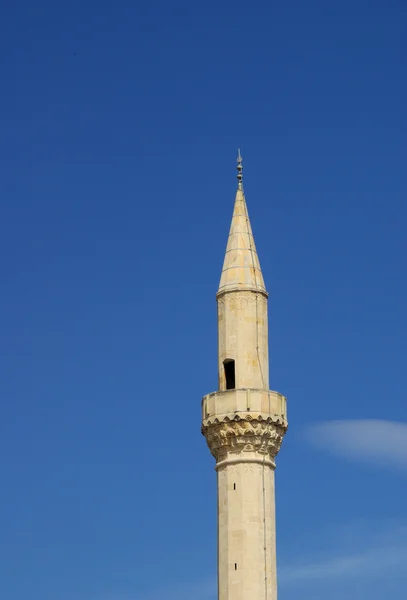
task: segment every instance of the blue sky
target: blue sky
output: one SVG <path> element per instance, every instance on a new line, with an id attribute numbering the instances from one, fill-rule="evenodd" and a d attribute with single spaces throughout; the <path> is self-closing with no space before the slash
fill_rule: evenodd
<path id="1" fill-rule="evenodd" d="M 0 429 L 0 597 L 12 600 L 215 600 L 216 558 L 216 494 L 214 464 L 200 432 L 200 399 L 217 386 L 215 298 L 235 194 L 236 148 L 243 149 L 247 203 L 270 299 L 271 386 L 288 396 L 290 428 L 277 461 L 279 600 L 402 599 L 407 583 L 407 406 L 406 235 L 405 2 L 393 0 L 253 2 L 149 2 L 72 0 L 68 3 L 15 1 L 1 8 L 0 183 L 1 328 Z"/>

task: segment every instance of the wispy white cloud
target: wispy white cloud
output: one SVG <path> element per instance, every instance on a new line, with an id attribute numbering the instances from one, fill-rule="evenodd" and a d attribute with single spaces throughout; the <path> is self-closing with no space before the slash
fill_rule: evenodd
<path id="1" fill-rule="evenodd" d="M 159 575 L 156 581 L 152 582 L 150 589 L 142 589 L 135 585 L 130 585 L 131 589 L 126 591 L 118 589 L 111 591 L 103 591 L 93 596 L 91 600 L 189 600 L 216 600 L 217 596 L 216 587 L 216 581 L 215 577 L 198 579 L 194 581 L 167 581 L 164 583 L 158 581 Z M 88 595 L 86 598 L 85 600 L 89 599 Z"/>
<path id="2" fill-rule="evenodd" d="M 279 567 L 279 587 L 281 600 L 295 600 L 299 595 L 306 600 L 344 600 L 359 600 L 363 598 L 378 600 L 389 597 L 393 600 L 404 600 L 407 583 L 407 529 L 406 522 L 395 519 L 382 521 L 378 520 L 355 521 L 340 525 L 322 528 L 317 536 L 313 536 L 308 547 L 303 545 L 297 556 L 291 555 Z"/>
<path id="3" fill-rule="evenodd" d="M 350 600 L 358 600 L 368 591 L 370 600 L 382 600 L 387 589 L 392 586 L 392 599 L 397 600 L 404 598 L 407 574 L 407 527 L 405 523 L 389 522 L 359 522 L 321 532 L 319 551 L 314 542 L 307 550 L 308 560 L 287 559 L 279 565 L 278 576 L 281 599 L 292 600 L 298 597 L 298 587 L 302 590 L 302 597 L 314 600 L 324 599 L 328 597 L 332 600 L 342 600 L 343 596 Z M 168 582 L 154 586 L 149 590 L 139 590 L 126 593 L 102 594 L 94 600 L 180 600 L 217 600 L 215 573 L 208 577 L 189 582 Z M 327 557 L 327 547 L 330 553 Z"/>
<path id="4" fill-rule="evenodd" d="M 407 423 L 381 420 L 341 420 L 339 421 L 325 422 L 311 426 L 306 433 L 307 440 L 315 446 L 328 451 L 338 456 L 354 461 L 369 462 L 403 470 L 407 470 Z"/>
<path id="5" fill-rule="evenodd" d="M 339 581 L 343 584 L 348 584 L 354 579 L 367 580 L 386 578 L 390 576 L 407 577 L 407 573 L 405 567 L 407 563 L 407 528 L 401 527 L 382 534 L 374 540 L 369 540 L 368 544 L 357 544 L 353 551 L 349 545 L 347 549 L 343 548 L 341 552 L 328 558 L 317 558 L 311 561 L 282 566 L 279 570 L 279 581 L 282 586 L 310 585 L 317 583 Z"/>
<path id="6" fill-rule="evenodd" d="M 208 578 L 189 583 L 179 584 L 180 585 L 169 584 L 165 586 L 160 586 L 155 589 L 149 594 L 143 594 L 143 600 L 161 600 L 165 597 L 165 600 L 191 600 L 192 598 L 195 600 L 215 600 L 217 595 L 216 590 L 216 582 L 214 578 Z"/>

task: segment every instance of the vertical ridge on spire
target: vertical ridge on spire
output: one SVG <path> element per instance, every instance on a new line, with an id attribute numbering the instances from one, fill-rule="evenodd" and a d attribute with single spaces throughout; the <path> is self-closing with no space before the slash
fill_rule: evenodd
<path id="1" fill-rule="evenodd" d="M 218 293 L 218 295 L 226 291 L 239 290 L 249 290 L 262 292 L 266 294 L 266 290 L 249 218 L 243 187 L 243 173 L 242 158 L 239 150 L 237 159 L 238 183 L 232 219 L 225 256 Z"/>

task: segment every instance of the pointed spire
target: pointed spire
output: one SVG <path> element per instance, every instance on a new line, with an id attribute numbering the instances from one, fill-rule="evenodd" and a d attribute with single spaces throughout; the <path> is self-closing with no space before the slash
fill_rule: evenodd
<path id="1" fill-rule="evenodd" d="M 218 295 L 228 291 L 248 290 L 261 292 L 267 294 L 251 228 L 243 189 L 242 158 L 239 149 L 238 154 L 237 164 L 238 176 L 237 174 L 238 183 L 233 214 L 225 256 L 218 293 Z"/>

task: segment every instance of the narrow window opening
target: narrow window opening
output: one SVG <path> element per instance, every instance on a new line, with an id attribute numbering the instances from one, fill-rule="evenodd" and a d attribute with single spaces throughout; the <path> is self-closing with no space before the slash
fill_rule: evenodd
<path id="1" fill-rule="evenodd" d="M 236 490 L 236 483 L 234 483 L 234 490 Z"/>
<path id="2" fill-rule="evenodd" d="M 226 388 L 227 390 L 231 389 L 235 389 L 235 361 L 232 359 L 226 359 L 223 364 L 224 364 L 224 369 L 226 384 Z"/>
<path id="3" fill-rule="evenodd" d="M 235 563 L 235 570 L 237 570 L 237 563 Z"/>

